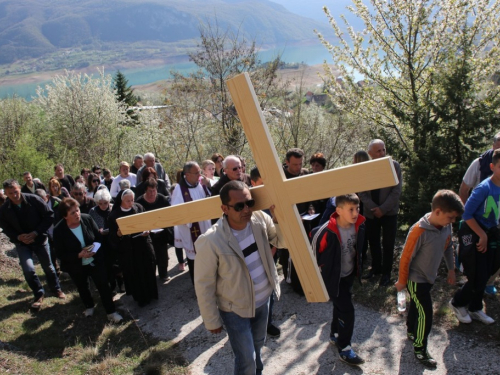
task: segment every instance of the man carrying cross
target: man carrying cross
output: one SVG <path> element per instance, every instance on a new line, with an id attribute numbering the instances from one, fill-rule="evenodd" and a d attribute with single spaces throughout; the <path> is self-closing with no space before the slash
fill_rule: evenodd
<path id="1" fill-rule="evenodd" d="M 184 165 L 181 180 L 172 193 L 172 206 L 197 200 L 203 199 L 210 196 L 208 188 L 199 182 L 201 170 L 198 164 L 193 161 L 189 161 Z M 207 231 L 211 224 L 209 219 L 202 221 L 174 226 L 175 248 L 184 248 L 187 256 L 189 270 L 192 282 L 194 283 L 194 263 L 196 252 L 194 243 L 199 236 Z"/>
<path id="2" fill-rule="evenodd" d="M 279 299 L 280 291 L 278 276 L 269 243 L 283 248 L 281 236 L 274 213 L 274 205 L 271 209 L 272 218 L 261 211 L 252 212 L 255 203 L 247 186 L 242 181 L 231 181 L 222 188 L 220 193 L 223 215 L 206 233 L 200 236 L 196 242 L 197 254 L 197 261 L 204 266 L 195 268 L 195 288 L 201 315 L 206 328 L 213 334 L 220 333 L 224 324 L 235 356 L 235 374 L 262 374 L 263 365 L 260 353 L 266 337 L 269 302 L 273 289 Z"/>
<path id="3" fill-rule="evenodd" d="M 264 185 L 252 189 L 252 196 L 256 200 L 255 209 L 264 209 L 276 204 L 276 217 L 287 223 L 282 229 L 290 253 L 297 260 L 296 268 L 308 302 L 327 302 L 328 295 L 310 247 L 308 238 L 302 226 L 302 221 L 294 205 L 305 200 L 315 200 L 348 193 L 354 191 L 362 191 L 396 185 L 398 181 L 392 161 L 389 157 L 323 172 L 286 180 L 281 165 L 256 95 L 247 72 L 230 79 L 227 83 L 240 119 L 260 172 Z M 182 225 L 187 222 L 207 220 L 219 216 L 221 208 L 218 197 L 211 197 L 206 199 L 118 219 L 120 230 L 125 234 L 135 233 L 156 228 L 175 225 Z"/>

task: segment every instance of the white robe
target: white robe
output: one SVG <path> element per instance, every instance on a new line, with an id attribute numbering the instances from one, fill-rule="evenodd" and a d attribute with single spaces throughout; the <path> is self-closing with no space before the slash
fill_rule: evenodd
<path id="1" fill-rule="evenodd" d="M 191 235 L 191 231 L 192 223 L 187 224 L 174 227 L 175 247 L 184 249 L 188 258 L 194 260 L 196 255 Z M 201 184 L 198 184 L 198 186 L 193 188 L 189 188 L 189 192 L 193 201 L 203 199 L 207 196 Z M 185 203 L 182 195 L 181 186 L 177 184 L 173 192 L 171 202 L 172 206 Z M 211 222 L 210 219 L 205 221 L 200 221 L 199 223 L 201 234 L 205 233 L 211 226 Z"/>

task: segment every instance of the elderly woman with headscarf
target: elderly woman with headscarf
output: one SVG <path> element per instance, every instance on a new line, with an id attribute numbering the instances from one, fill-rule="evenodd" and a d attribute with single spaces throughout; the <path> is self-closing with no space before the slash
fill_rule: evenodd
<path id="1" fill-rule="evenodd" d="M 101 234 L 95 222 L 89 215 L 80 213 L 79 204 L 74 198 L 65 198 L 59 205 L 60 215 L 64 218 L 54 227 L 54 245 L 61 263 L 61 269 L 69 274 L 77 288 L 81 299 L 86 308 L 83 314 L 87 317 L 93 316 L 95 304 L 89 286 L 88 278 L 92 278 L 94 284 L 98 291 L 109 320 L 115 323 L 120 323 L 124 319 L 116 311 L 111 292 L 107 281 L 104 256 L 104 250 L 99 248 L 102 241 Z"/>
<path id="2" fill-rule="evenodd" d="M 144 212 L 144 208 L 140 204 L 134 203 L 134 194 L 132 190 L 127 189 L 118 193 L 112 210 L 108 218 L 109 230 L 109 238 L 112 246 L 117 249 L 120 268 L 123 272 L 126 294 L 131 295 L 141 308 L 146 305 L 153 299 L 158 299 L 158 292 L 156 280 L 156 264 L 154 252 L 149 232 L 145 232 L 137 234 L 123 235 L 118 226 L 116 220 L 120 218 Z"/>

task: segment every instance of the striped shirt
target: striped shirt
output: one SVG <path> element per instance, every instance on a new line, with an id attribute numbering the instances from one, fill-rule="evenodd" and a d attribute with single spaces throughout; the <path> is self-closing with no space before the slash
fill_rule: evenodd
<path id="1" fill-rule="evenodd" d="M 265 304 L 272 292 L 272 288 L 265 271 L 252 230 L 250 223 L 248 223 L 245 229 L 239 231 L 231 229 L 233 234 L 236 238 L 243 253 L 247 267 L 254 285 L 255 301 L 255 307 L 257 308 Z"/>

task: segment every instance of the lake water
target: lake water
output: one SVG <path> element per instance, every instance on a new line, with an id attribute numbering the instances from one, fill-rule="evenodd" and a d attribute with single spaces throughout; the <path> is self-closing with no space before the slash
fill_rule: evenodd
<path id="1" fill-rule="evenodd" d="M 331 63 L 331 56 L 324 47 L 320 43 L 307 46 L 285 46 L 270 50 L 264 51 L 259 54 L 261 61 L 269 61 L 281 54 L 282 60 L 288 63 L 297 62 L 303 62 L 309 65 L 321 64 L 326 60 Z M 165 64 L 167 65 L 122 70 L 128 80 L 130 85 L 142 85 L 166 79 L 171 78 L 170 71 L 174 70 L 185 74 L 197 69 L 193 62 L 183 62 L 185 63 Z M 43 86 L 52 82 L 50 81 L 17 85 L 8 85 L 0 86 L 0 98 L 12 97 L 14 94 L 29 100 L 36 95 L 36 90 L 38 86 Z M 106 71 L 114 75 L 115 72 Z"/>

